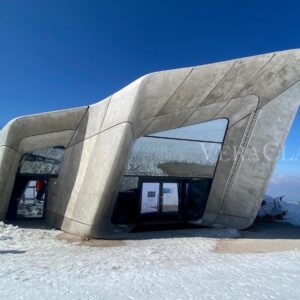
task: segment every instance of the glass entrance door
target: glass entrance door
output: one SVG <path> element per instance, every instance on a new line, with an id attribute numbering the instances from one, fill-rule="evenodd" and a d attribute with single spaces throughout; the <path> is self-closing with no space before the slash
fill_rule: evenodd
<path id="1" fill-rule="evenodd" d="M 178 183 L 164 183 L 166 182 L 162 183 L 162 212 L 177 213 L 178 213 L 179 200 L 178 193 Z"/>
<path id="2" fill-rule="evenodd" d="M 165 214 L 167 215 L 174 214 L 178 215 L 179 205 L 178 182 L 144 182 L 142 183 L 141 208 L 140 213 L 143 215 L 154 215 L 158 216 L 159 215 L 163 216 Z"/>

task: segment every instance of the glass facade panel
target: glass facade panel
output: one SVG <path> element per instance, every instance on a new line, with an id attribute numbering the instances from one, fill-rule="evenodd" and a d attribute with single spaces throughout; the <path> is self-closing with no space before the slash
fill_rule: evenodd
<path id="1" fill-rule="evenodd" d="M 162 212 L 178 212 L 179 201 L 178 190 L 178 184 L 176 183 L 163 183 L 162 194 Z"/>
<path id="2" fill-rule="evenodd" d="M 203 123 L 196 124 L 182 127 L 174 129 L 164 131 L 150 135 L 149 136 L 165 137 L 168 138 L 185 139 L 199 141 L 206 141 L 223 143 L 224 132 L 226 131 L 228 120 L 226 119 L 218 119 L 220 120 L 215 120 Z"/>
<path id="3" fill-rule="evenodd" d="M 135 143 L 126 168 L 124 175 L 135 176 L 159 176 L 182 177 L 197 177 L 212 178 L 222 145 L 222 143 L 227 126 L 227 120 L 223 119 L 179 128 L 161 132 L 139 138 Z"/>
<path id="4" fill-rule="evenodd" d="M 164 176 L 187 177 L 207 177 L 211 178 L 213 176 L 214 170 L 221 148 L 221 144 L 197 142 L 191 141 L 155 138 L 149 137 L 142 137 L 135 143 L 124 175 L 153 176 Z"/>
<path id="5" fill-rule="evenodd" d="M 64 148 L 55 147 L 57 148 L 47 148 L 34 151 L 25 155 L 20 163 L 19 172 L 20 175 L 57 175 L 59 171 L 60 166 L 63 156 L 64 152 Z"/>

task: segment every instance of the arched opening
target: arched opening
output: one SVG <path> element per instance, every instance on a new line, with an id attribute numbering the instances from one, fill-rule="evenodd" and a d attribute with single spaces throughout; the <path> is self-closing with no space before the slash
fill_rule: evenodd
<path id="1" fill-rule="evenodd" d="M 111 220 L 113 224 L 129 224 L 174 222 L 189 222 L 201 219 L 205 209 L 228 124 L 228 119 L 220 119 L 164 131 L 141 137 L 135 142 L 127 164 Z"/>
<path id="2" fill-rule="evenodd" d="M 6 218 L 7 220 L 26 219 L 43 219 L 45 216 L 45 210 L 47 202 L 47 196 L 49 179 L 57 177 L 64 154 L 64 147 L 52 147 L 37 150 L 25 154 L 20 161 L 14 184 L 8 209 Z"/>

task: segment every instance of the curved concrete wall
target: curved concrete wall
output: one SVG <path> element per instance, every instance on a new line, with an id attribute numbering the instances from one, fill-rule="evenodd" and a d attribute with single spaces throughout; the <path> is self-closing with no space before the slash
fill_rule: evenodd
<path id="1" fill-rule="evenodd" d="M 41 114 L 17 118 L 9 122 L 0 132 L 0 207 L 0 221 L 5 218 L 17 170 L 20 160 L 25 153 L 39 149 L 54 146 L 67 146 L 75 132 L 77 127 L 87 108 L 77 108 L 79 109 L 74 109 Z"/>
<path id="2" fill-rule="evenodd" d="M 68 232 L 84 236 L 105 237 L 122 236 L 130 229 L 111 225 L 110 220 L 120 182 L 132 145 L 138 137 L 160 131 L 226 117 L 229 121 L 229 125 L 221 155 L 227 157 L 218 163 L 206 209 L 201 222 L 205 225 L 215 225 L 245 228 L 253 222 L 259 207 L 278 155 L 287 135 L 300 103 L 300 50 L 290 50 L 202 66 L 152 73 L 141 78 L 106 99 L 88 107 L 21 118 L 11 121 L 0 133 L 0 217 L 4 219 L 17 167 L 22 153 L 45 147 L 60 145 L 66 146 L 66 150 L 58 178 L 51 180 L 48 204 L 46 216 L 50 222 Z M 254 148 L 257 154 L 256 160 L 248 159 L 252 154 Z"/>

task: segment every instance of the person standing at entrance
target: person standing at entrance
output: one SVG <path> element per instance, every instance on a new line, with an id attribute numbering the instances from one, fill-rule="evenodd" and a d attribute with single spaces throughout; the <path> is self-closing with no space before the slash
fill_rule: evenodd
<path id="1" fill-rule="evenodd" d="M 45 192 L 45 181 L 43 180 L 36 180 L 36 193 L 37 191 L 36 198 L 38 200 L 43 200 L 43 199 Z"/>

